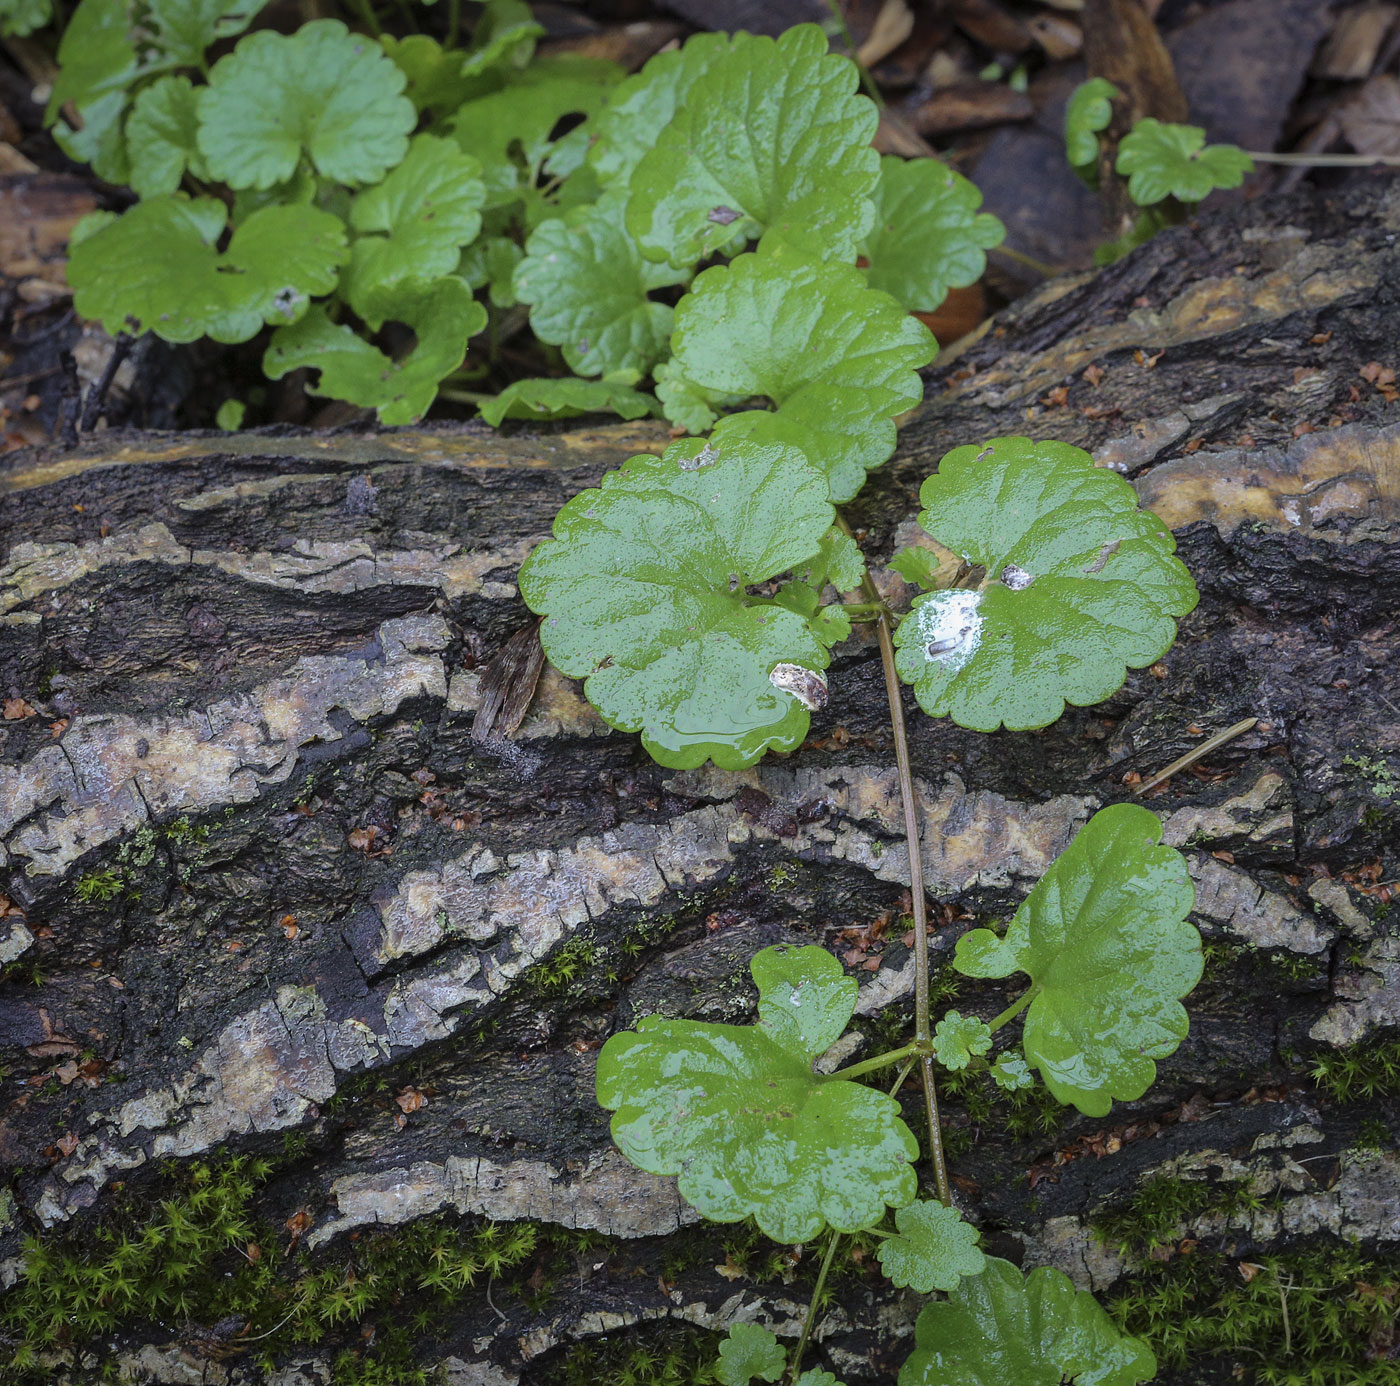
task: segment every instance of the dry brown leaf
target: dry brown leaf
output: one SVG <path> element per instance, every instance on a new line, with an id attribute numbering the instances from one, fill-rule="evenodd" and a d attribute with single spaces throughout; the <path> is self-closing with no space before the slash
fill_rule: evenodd
<path id="1" fill-rule="evenodd" d="M 395 1097 L 395 1101 L 403 1113 L 408 1114 L 419 1110 L 427 1104 L 427 1100 L 422 1091 L 410 1085 L 401 1090 Z"/>
<path id="2" fill-rule="evenodd" d="M 1352 100 L 1338 110 L 1337 117 L 1345 138 L 1357 153 L 1391 157 L 1400 156 L 1400 80 L 1390 75 L 1382 74 L 1368 80 Z"/>
<path id="3" fill-rule="evenodd" d="M 3 716 L 5 720 L 22 720 L 35 715 L 35 708 L 21 697 L 4 698 L 3 705 Z"/>
<path id="4" fill-rule="evenodd" d="M 858 49 L 857 57 L 859 62 L 867 68 L 873 67 L 902 44 L 913 32 L 915 20 L 913 12 L 904 0 L 885 0 L 869 33 Z"/>

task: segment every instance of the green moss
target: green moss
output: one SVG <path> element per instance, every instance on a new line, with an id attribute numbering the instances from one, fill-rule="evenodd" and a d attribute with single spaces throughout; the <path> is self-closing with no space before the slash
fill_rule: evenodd
<path id="1" fill-rule="evenodd" d="M 540 1235 L 533 1224 L 460 1223 L 434 1218 L 339 1245 L 332 1259 L 319 1267 L 293 1246 L 285 1230 L 257 1222 L 252 1210 L 254 1195 L 273 1170 L 273 1161 L 235 1157 L 217 1164 L 199 1162 L 167 1171 L 175 1193 L 153 1204 L 133 1202 L 116 1210 L 79 1245 L 31 1238 L 24 1244 L 24 1275 L 0 1305 L 0 1338 L 8 1345 L 7 1386 L 52 1380 L 46 1361 L 55 1353 L 81 1349 L 103 1355 L 110 1334 L 145 1324 L 238 1324 L 233 1341 L 257 1342 L 258 1360 L 269 1368 L 279 1353 L 344 1338 L 354 1343 L 336 1356 L 335 1381 L 350 1386 L 426 1386 L 426 1377 L 413 1358 L 435 1319 L 477 1283 L 496 1280 L 532 1258 Z"/>
<path id="2" fill-rule="evenodd" d="M 531 968 L 526 975 L 525 985 L 541 996 L 557 996 L 564 992 L 598 961 L 598 950 L 591 940 L 575 937 L 554 953 Z"/>
<path id="3" fill-rule="evenodd" d="M 1370 1259 L 1353 1246 L 1329 1242 L 1281 1254 L 1252 1258 L 1196 1251 L 1144 1269 L 1129 1277 L 1108 1307 L 1126 1330 L 1147 1340 L 1165 1368 L 1189 1371 L 1194 1381 L 1210 1361 L 1223 1364 L 1209 1379 L 1236 1380 L 1248 1386 L 1394 1386 L 1397 1364 L 1390 1358 L 1397 1336 L 1397 1306 L 1400 1302 L 1400 1267 L 1392 1260 Z"/>
<path id="4" fill-rule="evenodd" d="M 718 1358 L 719 1335 L 701 1329 L 669 1323 L 613 1335 L 605 1335 L 567 1348 L 547 1367 L 532 1379 L 540 1386 L 707 1386 L 717 1380 L 714 1371 Z"/>
<path id="5" fill-rule="evenodd" d="M 1385 760 L 1365 755 L 1343 757 L 1342 764 L 1356 769 L 1368 783 L 1372 793 L 1378 798 L 1388 801 L 1400 801 L 1400 779 Z"/>
<path id="6" fill-rule="evenodd" d="M 939 1086 L 946 1105 L 954 1108 L 961 1106 L 966 1116 L 968 1127 L 1006 1131 L 1016 1139 L 1025 1140 L 1048 1135 L 1059 1129 L 1066 1119 L 1067 1112 L 1041 1084 L 1015 1092 L 1004 1091 L 992 1081 L 985 1067 L 939 1073 Z M 962 1133 L 964 1150 L 972 1147 L 971 1131 L 950 1124 L 945 1130 L 945 1148 Z"/>
<path id="7" fill-rule="evenodd" d="M 1313 1082 L 1340 1103 L 1400 1094 L 1400 1039 L 1379 1039 L 1352 1046 L 1344 1049 L 1321 1053 L 1314 1058 L 1309 1075 Z"/>
<path id="8" fill-rule="evenodd" d="M 99 902 L 104 903 L 113 899 L 122 892 L 125 883 L 123 875 L 110 868 L 86 873 L 77 880 L 74 886 L 75 899 L 84 904 Z"/>
<path id="9" fill-rule="evenodd" d="M 1382 1152 L 1395 1147 L 1397 1143 L 1396 1138 L 1385 1123 L 1375 1118 L 1369 1118 L 1361 1123 L 1353 1148 L 1360 1152 Z"/>
<path id="10" fill-rule="evenodd" d="M 1219 1186 L 1156 1174 L 1127 1202 L 1097 1215 L 1091 1221 L 1091 1227 L 1097 1239 L 1122 1256 L 1139 1260 L 1175 1243 L 1183 1236 L 1186 1225 L 1207 1211 L 1219 1198 Z"/>

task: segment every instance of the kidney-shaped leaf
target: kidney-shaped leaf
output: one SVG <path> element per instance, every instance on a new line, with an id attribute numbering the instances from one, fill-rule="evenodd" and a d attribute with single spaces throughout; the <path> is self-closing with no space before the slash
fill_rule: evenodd
<path id="1" fill-rule="evenodd" d="M 964 1221 L 956 1209 L 941 1203 L 921 1201 L 895 1211 L 895 1219 L 898 1235 L 881 1240 L 877 1253 L 884 1272 L 894 1285 L 927 1294 L 935 1290 L 951 1291 L 963 1277 L 978 1275 L 986 1266 L 986 1258 L 977 1245 L 977 1230 Z"/>
<path id="2" fill-rule="evenodd" d="M 932 537 L 973 564 L 985 566 L 987 576 L 981 588 L 938 591 L 919 598 L 896 632 L 897 668 L 925 711 L 980 731 L 1043 727 L 1060 716 L 1066 702 L 1083 707 L 1103 700 L 1123 683 L 1127 667 L 1146 667 L 1167 650 L 1176 636 L 1175 619 L 1193 609 L 1198 597 L 1189 573 L 1174 556 L 1175 540 L 1160 519 L 1139 509 L 1132 486 L 1115 474 L 1095 467 L 1087 453 L 1066 444 L 1012 437 L 952 450 L 922 486 L 919 522 Z"/>
<path id="3" fill-rule="evenodd" d="M 796 948 L 781 945 L 767 948 L 753 958 L 750 969 L 760 992 L 759 1026 L 787 1050 L 811 1062 L 838 1040 L 852 1015 L 859 989 L 855 979 L 847 976 L 838 961 L 822 948 L 811 946 Z"/>
<path id="4" fill-rule="evenodd" d="M 689 272 L 645 260 L 622 226 L 620 199 L 611 196 L 599 203 L 580 208 L 567 217 L 543 221 L 530 236 L 524 257 L 514 273 L 514 293 L 531 306 L 531 325 L 539 339 L 560 346 L 571 369 L 580 375 L 593 376 L 628 370 L 644 372 L 668 352 L 673 316 L 672 307 L 649 298 L 650 291 L 685 281 Z"/>
<path id="5" fill-rule="evenodd" d="M 313 20 L 288 37 L 267 29 L 245 36 L 232 53 L 217 61 L 199 98 L 199 146 L 211 174 L 235 188 L 266 188 L 292 177 L 304 153 L 323 177 L 351 185 L 374 183 L 404 158 L 418 112 L 403 94 L 405 75 L 374 41 L 352 33 L 339 20 Z"/>
<path id="6" fill-rule="evenodd" d="M 129 163 L 128 182 L 143 199 L 176 192 L 187 169 L 196 179 L 208 176 L 197 146 L 197 91 L 185 76 L 165 75 L 138 94 L 126 122 L 125 133 Z"/>
<path id="7" fill-rule="evenodd" d="M 1115 171 L 1129 177 L 1129 196 L 1140 206 L 1149 206 L 1170 196 L 1189 203 L 1202 201 L 1213 189 L 1238 187 L 1255 166 L 1250 156 L 1234 145 L 1204 145 L 1205 130 L 1189 125 L 1164 123 L 1150 117 L 1138 121 L 1120 143 Z"/>
<path id="8" fill-rule="evenodd" d="M 486 325 L 486 312 L 460 280 L 450 277 L 430 282 L 407 280 L 367 297 L 362 313 L 376 330 L 386 319 L 401 321 L 413 329 L 418 342 L 406 356 L 395 361 L 345 324 L 333 323 L 319 304 L 299 323 L 274 333 L 263 361 L 264 373 L 274 380 L 303 365 L 320 372 L 319 384 L 310 392 L 377 409 L 379 421 L 393 426 L 417 422 L 433 403 L 439 382 L 463 362 L 469 337 Z"/>
<path id="9" fill-rule="evenodd" d="M 576 417 L 591 413 L 615 413 L 628 420 L 647 416 L 655 410 L 654 397 L 619 382 L 560 377 L 526 379 L 513 382 L 493 398 L 482 401 L 479 407 L 483 419 L 495 428 L 506 418 L 535 420 Z"/>
<path id="10" fill-rule="evenodd" d="M 80 315 L 101 321 L 110 333 L 151 331 L 168 341 L 182 343 L 208 336 L 222 342 L 245 342 L 267 323 L 294 324 L 306 310 L 311 296 L 329 293 L 335 286 L 339 266 L 345 257 L 343 224 L 330 213 L 307 206 L 274 206 L 255 211 L 236 229 L 225 252 L 216 249 L 228 215 L 223 203 L 215 199 L 189 199 L 176 195 L 142 201 L 73 245 L 67 271 Z"/>
<path id="11" fill-rule="evenodd" d="M 959 940 L 953 964 L 966 975 L 988 978 L 1026 972 L 1035 984 L 1024 1024 L 1023 1049 L 1055 1097 L 1094 1117 L 1108 1114 L 1112 1100 L 1134 1100 L 1144 1093 L 1155 1077 L 1155 1060 L 1171 1054 L 1188 1032 L 1188 1017 L 1179 1000 L 1197 984 L 1202 972 L 1201 937 L 1186 919 L 1195 895 L 1182 855 L 1160 844 L 1162 825 L 1153 813 L 1137 805 L 1114 805 L 1097 813 L 1036 885 L 1001 938 L 988 929 L 975 929 Z"/>
<path id="12" fill-rule="evenodd" d="M 649 1017 L 634 1031 L 613 1035 L 598 1056 L 597 1089 L 599 1104 L 613 1112 L 613 1140 L 634 1164 L 654 1174 L 679 1175 L 679 1192 L 709 1220 L 730 1223 L 752 1214 L 765 1234 L 783 1243 L 809 1240 L 826 1226 L 850 1232 L 878 1222 L 886 1206 L 902 1207 L 915 1197 L 917 1144 L 900 1117 L 898 1103 L 880 1091 L 843 1079 L 816 1076 L 810 1067 L 814 1046 L 848 1021 L 854 1005 L 854 991 L 837 987 L 827 968 L 793 987 L 809 949 L 790 950 L 786 962 L 770 969 L 767 950 L 755 957 L 751 971 L 762 989 L 776 975 L 790 994 L 775 1004 L 791 1012 L 793 995 L 822 1012 L 821 1021 L 808 1032 L 781 1022 L 778 1039 L 767 1018 L 757 1026 L 736 1026 Z"/>
<path id="13" fill-rule="evenodd" d="M 755 1378 L 772 1383 L 779 1379 L 786 1364 L 786 1356 L 775 1335 L 762 1325 L 740 1322 L 732 1325 L 727 1336 L 719 1345 L 719 1359 L 715 1374 L 722 1386 L 750 1386 Z"/>
<path id="14" fill-rule="evenodd" d="M 341 292 L 358 312 L 369 294 L 405 279 L 432 280 L 451 273 L 458 265 L 461 249 L 475 238 L 481 226 L 480 210 L 485 194 L 480 165 L 454 142 L 425 134 L 414 137 L 406 158 L 379 183 L 358 193 L 350 204 L 350 225 L 357 233 Z"/>
<path id="15" fill-rule="evenodd" d="M 947 1300 L 926 1304 L 916 1322 L 916 1347 L 899 1373 L 897 1386 L 1060 1386 L 1064 1380 L 1079 1386 L 1134 1386 L 1155 1376 L 1156 1360 L 1144 1342 L 1123 1335 L 1090 1293 L 1077 1290 L 1063 1272 L 1043 1266 L 1025 1275 L 1008 1261 L 990 1257 L 982 1274 L 963 1279 Z"/>
<path id="16" fill-rule="evenodd" d="M 928 330 L 887 295 L 868 288 L 859 270 L 833 261 L 814 261 L 781 244 L 703 272 L 678 306 L 673 344 L 675 372 L 702 388 L 745 396 L 765 395 L 778 406 L 777 416 L 756 412 L 733 415 L 723 422 L 718 438 L 751 433 L 769 439 L 788 436 L 826 473 L 834 502 L 851 500 L 863 483 L 866 470 L 887 460 L 895 446 L 894 416 L 914 406 L 923 396 L 916 368 L 931 361 L 937 346 Z"/>
<path id="17" fill-rule="evenodd" d="M 985 250 L 1001 243 L 1006 229 L 996 217 L 978 211 L 983 195 L 968 179 L 934 159 L 884 157 L 875 199 L 876 213 L 874 227 L 864 241 L 870 287 L 886 292 L 911 311 L 933 312 L 942 304 L 950 289 L 969 286 L 982 277 L 986 263 Z"/>
<path id="18" fill-rule="evenodd" d="M 751 765 L 769 749 L 792 750 L 804 739 L 809 725 L 809 705 L 781 685 L 783 668 L 819 672 L 829 663 L 826 649 L 805 618 L 746 591 L 815 555 L 833 517 L 823 478 L 791 447 L 737 442 L 689 456 L 677 445 L 662 458 L 638 456 L 565 505 L 554 520 L 554 540 L 538 546 L 520 570 L 520 593 L 532 610 L 546 616 L 540 633 L 547 657 L 565 675 L 587 678 L 587 698 L 614 727 L 642 733 L 643 744 L 656 761 L 675 768 L 694 768 L 709 758 L 726 770 Z"/>
<path id="19" fill-rule="evenodd" d="M 871 100 L 855 92 L 860 74 L 850 59 L 830 54 L 827 36 L 817 25 L 791 27 L 777 39 L 740 33 L 729 39 L 729 50 L 714 57 L 670 122 L 632 171 L 626 225 L 647 256 L 689 267 L 739 235 L 754 238 L 771 228 L 815 257 L 850 260 L 873 220 L 872 196 L 879 173 L 879 157 L 869 145 L 879 118 Z"/>

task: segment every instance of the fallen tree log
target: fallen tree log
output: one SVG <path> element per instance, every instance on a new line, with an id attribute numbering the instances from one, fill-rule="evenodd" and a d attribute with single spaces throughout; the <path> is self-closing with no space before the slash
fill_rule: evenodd
<path id="1" fill-rule="evenodd" d="M 742 773 L 661 771 L 548 669 L 514 737 L 472 735 L 493 657 L 528 621 L 514 573 L 564 500 L 666 431 L 643 423 L 500 436 L 472 426 L 375 434 L 97 435 L 79 447 L 2 460 L 0 864 L 8 874 L 0 920 L 0 1039 L 5 1047 L 0 1332 L 45 1381 L 95 1382 L 112 1361 L 134 1381 L 229 1383 L 447 1380 L 455 1385 L 638 1380 L 713 1352 L 707 1332 L 748 1316 L 794 1333 L 814 1260 L 735 1228 L 699 1227 L 670 1182 L 637 1173 L 611 1148 L 591 1080 L 601 1040 L 648 1011 L 738 1021 L 752 1010 L 747 958 L 782 939 L 827 945 L 860 977 L 864 1052 L 903 1029 L 912 995 L 904 850 L 878 657 L 859 643 L 832 666 L 832 700 L 801 752 Z M 1045 732 L 979 736 L 908 706 L 940 963 L 974 917 L 1006 916 L 1091 812 L 1242 718 L 1257 724 L 1144 797 L 1189 859 L 1209 958 L 1185 1042 L 1145 1097 L 1100 1120 L 955 1084 L 947 1105 L 959 1199 L 997 1254 L 1061 1266 L 1163 1342 L 1188 1319 L 1189 1358 L 1159 1379 L 1190 1383 L 1348 1350 L 1393 1359 L 1400 1215 L 1400 942 L 1392 913 L 1400 813 L 1400 411 L 1395 380 L 1400 202 L 1380 180 L 1331 197 L 1301 195 L 1200 217 L 1099 275 L 1050 282 L 935 372 L 897 453 L 848 512 L 873 555 L 907 538 L 919 481 L 949 447 L 1009 432 L 1063 439 L 1123 472 L 1174 530 L 1203 595 L 1173 651 L 1099 708 L 1074 709 Z M 848 1382 L 892 1380 L 918 1305 L 870 1272 L 850 1263 L 817 1334 L 824 1361 Z M 1358 1240 L 1333 1289 L 1364 1334 L 1344 1346 L 1304 1330 L 1318 1292 L 1301 1269 Z M 1261 1277 L 1249 1341 L 1229 1346 L 1230 1295 Z M 960 980 L 958 1005 L 991 1016 L 1006 988 Z"/>

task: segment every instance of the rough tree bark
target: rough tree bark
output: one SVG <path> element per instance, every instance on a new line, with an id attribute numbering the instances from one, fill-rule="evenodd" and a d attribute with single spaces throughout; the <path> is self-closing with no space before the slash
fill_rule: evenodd
<path id="1" fill-rule="evenodd" d="M 0 1022 L 7 1071 L 0 1162 L 13 1170 L 0 1269 L 13 1281 L 24 1233 L 86 1245 L 119 1201 L 160 1194 L 175 1163 L 251 1150 L 280 1158 L 254 1207 L 279 1232 L 296 1213 L 314 1260 L 345 1260 L 366 1230 L 433 1216 L 537 1220 L 554 1260 L 526 1264 L 528 1294 L 477 1284 L 419 1334 L 421 1360 L 459 1386 L 540 1381 L 569 1342 L 654 1319 L 721 1327 L 739 1313 L 791 1333 L 802 1284 L 755 1283 L 725 1264 L 725 1231 L 695 1227 L 670 1182 L 633 1172 L 612 1149 L 590 1090 L 603 1037 L 648 1010 L 730 1021 L 749 1014 L 748 956 L 778 939 L 825 943 L 857 967 L 865 1029 L 908 1013 L 913 967 L 899 920 L 906 869 L 878 660 L 868 643 L 835 661 L 831 705 L 800 752 L 741 774 L 664 772 L 593 716 L 574 685 L 547 671 L 514 742 L 472 740 L 484 665 L 528 619 L 512 580 L 563 500 L 666 432 L 645 423 L 498 436 L 473 426 L 387 433 L 97 436 L 77 451 L 5 458 L 0 588 L 0 861 L 9 873 Z M 1386 367 L 1395 368 L 1400 200 L 1379 180 L 1345 193 L 1259 202 L 1172 230 L 1108 272 L 1047 284 L 929 378 L 927 400 L 850 514 L 875 556 L 908 539 L 918 481 L 950 446 L 1013 431 L 1077 443 L 1125 473 L 1174 530 L 1203 595 L 1172 653 L 1109 700 L 1038 733 L 979 736 L 909 710 L 940 961 L 973 916 L 1006 915 L 1090 813 L 1239 718 L 1259 724 L 1147 799 L 1190 861 L 1212 962 L 1190 1002 L 1191 1034 L 1146 1096 L 1099 1123 L 1065 1112 L 1052 1132 L 1017 1139 L 949 1102 L 961 1202 L 995 1248 L 1109 1291 L 1128 1268 L 1089 1234 L 1089 1219 L 1160 1173 L 1260 1189 L 1268 1204 L 1181 1228 L 1246 1258 L 1318 1233 L 1356 1236 L 1384 1257 L 1400 1244 L 1400 1161 L 1355 1143 L 1363 1118 L 1400 1130 L 1396 1101 L 1341 1105 L 1307 1080 L 1314 1055 L 1393 1034 L 1400 1021 L 1400 937 L 1384 917 L 1384 881 L 1396 876 L 1395 756 L 1400 750 L 1400 411 Z M 135 1381 L 326 1382 L 338 1333 L 266 1375 L 232 1326 L 174 1320 L 124 1329 L 114 1347 Z M 825 1361 L 850 1382 L 893 1379 L 917 1304 L 873 1278 L 848 1280 L 818 1334 Z M 557 1227 L 605 1233 L 558 1275 Z M 1005 988 L 964 982 L 958 1003 L 987 1016 L 1005 1005 Z M 54 1379 L 97 1380 L 96 1358 L 77 1353 Z M 365 1322 L 407 1321 L 412 1299 L 376 1309 Z"/>

